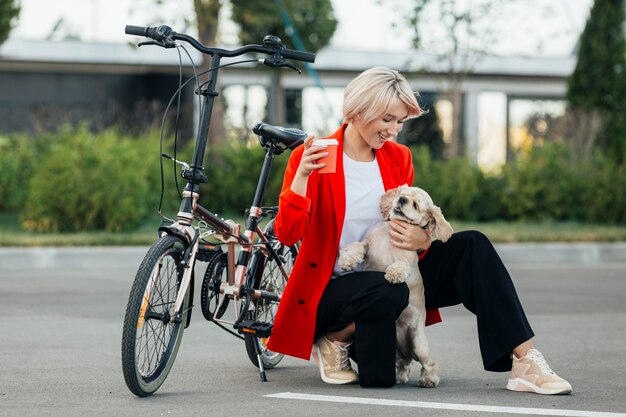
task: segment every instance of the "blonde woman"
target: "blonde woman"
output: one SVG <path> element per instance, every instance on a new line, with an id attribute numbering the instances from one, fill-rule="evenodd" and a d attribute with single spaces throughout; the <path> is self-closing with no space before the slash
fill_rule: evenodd
<path id="1" fill-rule="evenodd" d="M 396 384 L 395 363 L 395 321 L 408 303 L 407 284 L 392 284 L 385 280 L 384 273 L 359 271 L 346 273 L 337 266 L 338 250 L 348 243 L 362 240 L 370 230 L 383 221 L 379 211 L 379 199 L 385 191 L 405 184 L 412 185 L 414 172 L 410 150 L 394 141 L 406 120 L 420 116 L 422 111 L 407 80 L 397 71 L 381 66 L 363 72 L 349 83 L 344 93 L 344 123 L 332 136 L 339 142 L 336 172 L 331 174 L 317 172 L 325 165 L 317 161 L 326 155 L 323 147 L 313 145 L 312 137 L 292 153 L 285 174 L 275 226 L 276 235 L 286 245 L 302 241 L 301 248 L 277 312 L 269 349 L 308 360 L 311 356 L 317 361 L 323 381 L 333 384 L 359 383 L 365 387 L 388 387 Z M 478 232 L 454 233 L 447 243 L 431 242 L 427 233 L 419 227 L 399 221 L 391 221 L 391 240 L 397 247 L 420 252 L 420 270 L 424 280 L 428 325 L 441 321 L 438 308 L 462 303 L 477 316 L 481 352 L 485 369 L 492 371 L 513 371 L 507 387 L 512 390 L 552 394 L 572 392 L 568 382 L 554 374 L 530 340 L 534 335 L 526 318 L 509 275 L 488 239 Z M 351 368 L 350 356 L 358 365 L 359 375 Z"/>

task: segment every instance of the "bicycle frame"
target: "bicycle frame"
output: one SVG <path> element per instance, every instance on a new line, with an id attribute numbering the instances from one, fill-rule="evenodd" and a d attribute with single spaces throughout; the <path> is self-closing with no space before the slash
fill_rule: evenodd
<path id="1" fill-rule="evenodd" d="M 159 227 L 159 232 L 177 236 L 187 243 L 181 264 L 185 267 L 176 301 L 170 312 L 172 322 L 179 316 L 191 281 L 196 258 L 199 248 L 199 230 L 193 227 L 194 218 L 210 226 L 222 243 L 228 245 L 228 275 L 227 284 L 220 289 L 221 294 L 220 307 L 226 297 L 233 297 L 237 304 L 242 295 L 248 296 L 247 305 L 241 315 L 236 307 L 235 328 L 247 312 L 250 296 L 278 300 L 278 296 L 264 292 L 242 294 L 241 290 L 244 286 L 246 270 L 256 235 L 261 236 L 262 242 L 271 250 L 268 240 L 259 229 L 259 219 L 263 214 L 261 205 L 275 151 L 273 145 L 268 147 L 262 170 L 253 201 L 246 223 L 246 230 L 242 235 L 239 225 L 221 219 L 198 204 L 201 183 L 208 182 L 203 166 L 211 115 L 215 98 L 219 95 L 215 90 L 222 57 L 235 57 L 250 52 L 257 52 L 272 57 L 259 60 L 263 64 L 274 67 L 289 67 L 299 71 L 296 67 L 283 61 L 284 58 L 313 62 L 315 58 L 314 54 L 286 49 L 279 38 L 271 35 L 266 36 L 263 40 L 263 45 L 249 45 L 233 50 L 207 47 L 188 35 L 176 33 L 170 27 L 164 25 L 157 27 L 126 26 L 125 33 L 151 38 L 155 41 L 141 42 L 139 46 L 149 44 L 169 48 L 176 47 L 176 40 L 185 41 L 202 53 L 212 57 L 208 75 L 209 79 L 204 90 L 199 85 L 197 93 L 204 98 L 201 104 L 200 124 L 194 145 L 194 149 L 191 166 L 185 164 L 181 176 L 187 181 L 182 193 L 182 198 L 176 220 L 172 225 Z M 235 247 L 238 243 L 241 247 L 238 259 L 234 259 Z M 293 138 L 282 138 L 287 142 L 293 142 Z M 284 268 L 280 271 L 286 275 Z"/>
<path id="2" fill-rule="evenodd" d="M 285 246 L 269 233 L 265 236 L 259 221 L 268 214 L 277 213 L 261 206 L 274 156 L 288 148 L 293 149 L 304 141 L 307 133 L 259 123 L 253 128 L 266 152 L 254 197 L 245 222 L 245 230 L 235 222 L 222 219 L 198 204 L 201 184 L 208 182 L 203 165 L 216 90 L 218 73 L 222 57 L 235 57 L 248 53 L 260 53 L 270 57 L 255 60 L 268 66 L 297 68 L 284 62 L 283 58 L 314 62 L 315 54 L 286 49 L 279 38 L 269 35 L 263 39 L 263 45 L 249 45 L 233 50 L 206 47 L 190 36 L 174 32 L 168 26 L 150 27 L 126 26 L 125 33 L 154 39 L 138 45 L 150 44 L 168 48 L 177 47 L 176 40 L 185 41 L 203 54 L 212 56 L 206 84 L 197 83 L 201 103 L 199 128 L 195 140 L 191 166 L 164 155 L 183 166 L 181 176 L 186 181 L 175 220 L 159 227 L 159 239 L 150 247 L 139 268 L 132 286 L 125 317 L 122 341 L 122 366 L 126 383 L 130 390 L 138 396 L 150 395 L 158 389 L 168 375 L 179 348 L 184 329 L 190 323 L 193 295 L 194 269 L 197 260 L 208 262 L 202 285 L 202 311 L 205 317 L 236 336 L 240 336 L 222 324 L 230 324 L 244 339 L 248 356 L 259 369 L 262 381 L 266 381 L 264 365 L 272 367 L 283 358 L 265 354 L 262 340 L 271 335 L 275 308 L 288 277 L 286 263 L 292 266 L 298 249 L 297 245 Z M 228 321 L 222 317 L 232 298 L 234 307 L 234 321 Z M 217 243 L 209 242 L 209 235 Z M 223 274 L 225 268 L 227 275 L 225 281 Z M 235 260 L 237 247 L 240 252 Z M 265 230 L 271 230 L 271 222 Z M 181 84 L 177 93 L 185 86 Z"/>
<path id="3" fill-rule="evenodd" d="M 254 246 L 264 245 L 268 248 L 270 255 L 276 257 L 273 253 L 268 240 L 259 227 L 259 222 L 264 213 L 261 206 L 268 180 L 274 155 L 274 148 L 269 146 L 264 160 L 252 205 L 249 210 L 249 214 L 246 220 L 246 231 L 241 233 L 239 224 L 221 219 L 197 203 L 199 193 L 193 193 L 186 189 L 183 193 L 183 200 L 181 204 L 181 210 L 187 203 L 186 198 L 192 201 L 192 217 L 209 224 L 220 242 L 227 245 L 227 283 L 222 284 L 220 301 L 216 309 L 221 307 L 226 297 L 233 297 L 235 304 L 235 322 L 218 319 L 214 321 L 236 326 L 247 313 L 247 308 L 240 310 L 239 303 L 243 295 L 257 299 L 262 298 L 279 301 L 281 297 L 277 295 L 256 290 L 246 295 L 240 290 L 244 287 L 248 263 Z M 183 233 L 191 244 L 188 257 L 184 260 L 185 269 L 181 282 L 181 287 L 171 313 L 172 320 L 180 313 L 186 292 L 190 283 L 193 268 L 199 245 L 198 232 L 191 224 L 186 222 L 188 217 L 186 212 L 179 212 L 176 223 L 170 226 L 159 229 L 169 233 Z M 281 272 L 286 280 L 289 276 L 279 261 Z M 241 245 L 237 261 L 235 261 L 236 245 Z M 257 235 L 261 238 L 261 243 L 254 243 Z"/>

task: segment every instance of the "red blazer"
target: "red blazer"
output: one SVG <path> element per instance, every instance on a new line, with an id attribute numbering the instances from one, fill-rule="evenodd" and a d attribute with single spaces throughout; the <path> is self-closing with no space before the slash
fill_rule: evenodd
<path id="1" fill-rule="evenodd" d="M 281 242 L 287 245 L 291 245 L 301 240 L 301 247 L 278 309 L 268 347 L 273 351 L 309 360 L 313 342 L 316 316 L 319 301 L 332 273 L 338 249 L 346 208 L 346 197 L 343 161 L 343 134 L 346 124 L 329 137 L 337 139 L 339 143 L 336 174 L 319 174 L 315 171 L 309 176 L 306 197 L 291 192 L 290 186 L 300 162 L 304 148 L 300 146 L 292 152 L 285 172 L 282 190 L 279 201 L 279 209 L 274 226 L 275 233 Z M 412 185 L 414 173 L 411 154 L 408 148 L 393 142 L 387 142 L 376 153 L 385 191 L 406 184 Z M 431 324 L 441 321 L 440 312 L 436 309 L 427 311 L 426 323 Z"/>

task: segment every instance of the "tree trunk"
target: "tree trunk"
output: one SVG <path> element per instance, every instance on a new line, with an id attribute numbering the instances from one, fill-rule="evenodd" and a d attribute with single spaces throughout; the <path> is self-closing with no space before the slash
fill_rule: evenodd
<path id="1" fill-rule="evenodd" d="M 221 4 L 220 0 L 194 0 L 194 8 L 196 13 L 199 41 L 205 45 L 210 46 L 216 46 L 216 38 L 218 26 L 218 21 Z M 225 143 L 225 130 L 223 121 L 224 115 L 224 109 L 222 99 L 218 96 L 214 102 L 210 123 L 207 144 L 209 148 L 217 144 Z M 201 66 L 201 72 L 205 71 L 210 68 L 211 58 L 209 55 L 203 55 L 203 60 Z M 221 94 L 218 81 L 216 87 L 216 91 Z M 209 73 L 208 77 L 214 76 Z"/>
<path id="2" fill-rule="evenodd" d="M 459 86 L 453 85 L 449 90 L 447 94 L 452 106 L 452 127 L 450 137 L 450 142 L 446 144 L 444 152 L 445 158 L 448 159 L 455 158 L 463 154 L 462 149 L 463 142 L 462 131 L 463 99 L 463 93 Z"/>
<path id="3" fill-rule="evenodd" d="M 281 80 L 281 69 L 272 69 L 270 90 L 268 99 L 269 101 L 269 106 L 268 122 L 271 124 L 284 126 L 286 122 L 286 117 L 285 112 L 286 108 L 285 99 L 285 95 Z"/>

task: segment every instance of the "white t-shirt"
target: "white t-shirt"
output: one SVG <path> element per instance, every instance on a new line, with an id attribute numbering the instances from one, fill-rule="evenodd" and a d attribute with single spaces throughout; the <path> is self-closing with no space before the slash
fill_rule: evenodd
<path id="1" fill-rule="evenodd" d="M 350 243 L 363 240 L 368 233 L 383 221 L 380 211 L 380 198 L 385 191 L 377 160 L 369 162 L 359 162 L 351 159 L 343 153 L 344 172 L 346 189 L 346 211 L 340 241 L 339 250 Z M 337 253 L 333 274 L 340 275 L 347 272 L 342 270 L 337 263 L 338 255 Z M 363 269 L 363 264 L 357 266 L 354 270 L 359 271 Z"/>

